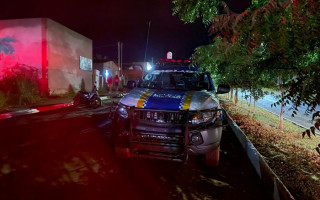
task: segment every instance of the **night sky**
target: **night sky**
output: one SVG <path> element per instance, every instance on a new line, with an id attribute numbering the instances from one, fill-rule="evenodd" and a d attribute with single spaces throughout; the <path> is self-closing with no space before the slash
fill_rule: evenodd
<path id="1" fill-rule="evenodd" d="M 171 11 L 173 5 L 171 0 L 92 0 L 88 1 L 78 0 L 29 0 L 24 1 L 20 0 L 5 0 L 1 2 L 0 19 L 34 18 L 43 17 L 48 17 L 93 40 L 93 55 L 100 54 L 107 57 L 112 60 L 117 60 L 117 41 L 123 42 L 123 62 L 144 61 L 147 34 L 149 21 L 151 21 L 148 50 L 147 53 L 147 61 L 164 57 L 168 51 L 173 51 L 173 58 L 187 58 L 191 56 L 195 47 L 209 43 L 212 37 L 210 37 L 207 28 L 200 22 L 193 24 L 185 24 L 179 20 L 177 16 L 172 16 Z M 249 6 L 250 0 L 228 0 L 227 3 L 231 9 L 237 12 L 241 11 Z"/>

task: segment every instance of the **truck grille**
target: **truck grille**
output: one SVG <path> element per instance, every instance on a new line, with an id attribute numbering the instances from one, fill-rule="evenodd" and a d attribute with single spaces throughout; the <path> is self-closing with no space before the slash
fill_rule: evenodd
<path id="1" fill-rule="evenodd" d="M 147 110 L 136 110 L 135 112 L 135 116 L 141 120 L 147 122 L 155 122 L 161 124 L 181 124 L 186 121 L 186 113 L 180 112 L 161 111 Z"/>
<path id="2" fill-rule="evenodd" d="M 180 135 L 176 135 L 160 134 L 156 134 L 152 133 L 150 134 L 146 133 L 142 133 L 140 134 L 136 134 L 134 138 L 136 140 L 142 142 L 148 142 L 163 143 L 161 142 L 168 143 L 172 143 L 179 144 L 183 143 L 184 139 L 184 137 Z"/>
<path id="3" fill-rule="evenodd" d="M 181 135 L 164 134 L 148 133 L 133 133 L 132 137 L 130 139 L 130 148 L 132 148 L 134 152 L 136 152 L 139 154 L 148 154 L 151 152 L 163 153 L 167 157 L 174 157 L 178 155 L 182 155 L 184 152 L 184 137 Z"/>

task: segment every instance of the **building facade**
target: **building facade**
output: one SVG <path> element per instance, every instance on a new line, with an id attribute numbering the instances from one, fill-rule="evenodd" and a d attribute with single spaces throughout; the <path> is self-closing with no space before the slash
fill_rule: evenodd
<path id="1" fill-rule="evenodd" d="M 127 81 L 132 80 L 136 81 L 136 82 L 142 78 L 144 74 L 148 71 L 148 66 L 150 66 L 152 65 L 148 62 L 133 62 L 129 63 L 123 63 L 122 67 L 122 71 L 123 75 L 124 76 L 126 81 L 125 83 L 125 85 Z"/>
<path id="2" fill-rule="evenodd" d="M 82 89 L 91 90 L 93 82 L 92 77 L 92 40 L 48 18 L 34 18 L 30 19 L 0 20 L 0 81 L 10 70 L 22 67 L 26 67 L 31 68 L 37 71 L 39 81 L 41 86 L 41 90 L 49 94 L 61 94 L 69 92 L 71 88 L 75 91 Z"/>
<path id="3" fill-rule="evenodd" d="M 110 75 L 114 79 L 116 75 L 120 76 L 120 73 L 118 65 L 113 61 L 106 61 L 108 62 L 97 63 L 93 63 L 94 73 L 94 79 L 98 88 L 102 88 L 106 86 L 107 79 Z"/>

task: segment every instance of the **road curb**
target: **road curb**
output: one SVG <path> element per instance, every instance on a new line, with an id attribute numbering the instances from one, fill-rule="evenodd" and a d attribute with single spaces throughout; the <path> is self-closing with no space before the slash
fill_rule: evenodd
<path id="1" fill-rule="evenodd" d="M 107 96 L 106 96 L 101 96 L 100 99 L 103 100 L 107 100 L 111 98 Z"/>
<path id="2" fill-rule="evenodd" d="M 68 107 L 73 105 L 73 101 L 71 102 L 63 103 L 59 104 L 47 105 L 41 106 L 34 108 L 24 109 L 16 111 L 9 112 L 3 113 L 0 114 L 0 120 L 5 119 L 11 118 L 13 117 L 25 115 L 37 113 L 45 111 L 47 111 L 62 108 Z M 107 96 L 103 96 L 99 98 L 102 100 L 107 100 L 111 98 Z"/>
<path id="3" fill-rule="evenodd" d="M 231 128 L 235 134 L 248 157 L 256 172 L 263 183 L 266 189 L 266 190 L 274 200 L 294 200 L 294 198 L 279 178 L 268 165 L 264 159 L 248 138 L 246 136 L 240 128 L 232 119 L 227 112 L 225 112 L 226 114 L 228 123 Z"/>
<path id="4" fill-rule="evenodd" d="M 69 102 L 67 103 L 63 103 L 59 104 L 49 105 L 42 106 L 35 108 L 26 109 L 15 111 L 4 113 L 0 114 L 0 120 L 2 119 L 6 119 L 14 117 L 19 116 L 30 114 L 38 113 L 40 112 L 52 110 L 61 108 L 68 107 L 73 105 L 73 102 Z"/>

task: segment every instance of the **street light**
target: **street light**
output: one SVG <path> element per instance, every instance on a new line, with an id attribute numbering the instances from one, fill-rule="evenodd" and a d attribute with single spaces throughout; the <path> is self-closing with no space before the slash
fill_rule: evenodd
<path id="1" fill-rule="evenodd" d="M 147 71 L 150 71 L 152 68 L 151 64 L 148 62 L 147 63 L 147 67 L 146 65 Z"/>
<path id="2" fill-rule="evenodd" d="M 109 75 L 109 74 L 108 70 L 106 70 L 105 75 L 107 79 Z"/>

